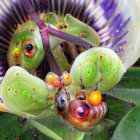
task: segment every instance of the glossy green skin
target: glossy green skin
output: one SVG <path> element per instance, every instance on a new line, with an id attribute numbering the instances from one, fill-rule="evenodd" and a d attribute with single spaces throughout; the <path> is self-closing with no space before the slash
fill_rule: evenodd
<path id="1" fill-rule="evenodd" d="M 16 33 L 14 35 L 11 41 L 11 43 L 7 52 L 7 58 L 9 66 L 13 66 L 17 64 L 18 64 L 22 67 L 29 71 L 33 71 L 34 70 L 40 65 L 44 58 L 45 54 L 42 42 L 41 36 L 39 32 L 39 29 L 36 24 L 32 21 L 31 21 L 22 25 L 21 29 L 18 29 Z M 24 50 L 23 46 L 24 42 L 29 41 L 31 41 L 30 40 L 34 42 L 36 48 L 36 52 L 35 53 L 32 57 L 28 57 L 24 52 Z M 19 50 L 19 56 L 18 58 L 14 58 L 13 56 L 13 52 L 17 47 Z M 30 31 L 33 30 L 35 31 Z"/>
<path id="2" fill-rule="evenodd" d="M 140 127 L 140 107 L 139 105 L 137 106 L 128 112 L 126 116 L 122 119 L 115 132 L 113 136 L 112 140 L 127 140 L 132 139 L 136 140 L 139 139 L 140 135 L 139 131 Z"/>
<path id="3" fill-rule="evenodd" d="M 34 115 L 40 114 L 41 111 L 49 106 L 53 104 L 53 100 L 48 100 L 48 97 L 50 97 L 54 96 L 54 91 L 49 91 L 47 90 L 45 82 L 37 77 L 30 74 L 25 70 L 23 68 L 16 66 L 12 66 L 7 72 L 3 80 L 2 84 L 2 88 L 1 90 L 2 94 L 2 98 L 5 104 L 9 111 L 20 112 L 25 112 Z"/>
<path id="4" fill-rule="evenodd" d="M 90 43 L 94 46 L 99 46 L 100 44 L 100 40 L 99 36 L 94 29 L 89 26 L 86 24 L 82 22 L 68 14 L 63 18 L 62 17 L 58 17 L 56 14 L 49 12 L 51 13 L 42 13 L 40 16 L 40 17 L 43 21 L 45 23 L 51 24 L 55 26 L 57 26 L 59 24 L 65 25 L 63 24 L 67 23 L 68 25 L 68 27 L 67 28 L 63 27 L 63 29 L 59 29 L 62 31 L 75 36 L 81 38 L 86 41 Z M 82 33 L 86 34 L 84 35 L 86 36 L 82 38 L 80 35 Z"/>
<path id="5" fill-rule="evenodd" d="M 84 40 L 88 41 L 90 43 L 94 46 L 99 46 L 100 44 L 100 39 L 98 35 L 95 30 L 86 24 L 80 21 L 68 14 L 67 14 L 65 18 L 64 17 L 64 22 L 68 24 L 69 26 L 67 30 L 65 31 L 68 33 L 81 38 Z M 82 33 L 86 34 L 84 35 L 86 36 L 82 38 L 80 35 Z"/>
<path id="6" fill-rule="evenodd" d="M 125 70 L 122 63 L 120 59 L 116 53 L 110 49 L 105 48 L 101 47 L 103 48 L 92 48 L 80 54 L 76 59 L 73 65 L 72 66 L 70 74 L 72 75 L 72 80 L 73 84 L 78 85 L 82 85 L 86 88 L 91 88 L 97 85 L 97 89 L 102 92 L 108 91 L 109 90 L 115 86 L 120 80 L 125 71 Z"/>
<path id="7" fill-rule="evenodd" d="M 44 23 L 48 23 L 54 25 L 60 24 L 59 23 L 59 19 L 57 15 L 54 13 L 51 12 L 47 13 L 42 13 L 40 14 L 40 18 Z"/>
<path id="8" fill-rule="evenodd" d="M 72 66 L 70 74 L 71 74 L 72 78 L 72 84 L 68 87 L 66 88 L 70 91 L 69 92 L 74 94 L 80 90 L 81 85 L 85 86 L 85 90 L 87 89 L 91 89 L 95 86 L 97 85 L 97 89 L 102 92 L 109 90 L 115 86 L 120 80 L 122 76 L 125 71 L 120 59 L 119 58 L 112 50 L 105 48 L 92 48 L 80 54 L 76 59 L 73 65 Z M 26 71 L 23 68 L 14 66 L 8 70 L 3 80 L 2 85 L 2 98 L 7 107 L 13 110 L 18 110 L 18 111 L 30 113 L 34 114 L 34 112 L 41 112 L 41 110 L 46 108 L 53 103 L 52 102 L 46 100 L 48 96 L 50 97 L 54 96 L 55 91 L 48 91 L 44 82 L 40 79 L 36 77 L 31 75 Z M 79 88 L 78 89 L 73 87 L 75 86 Z"/>

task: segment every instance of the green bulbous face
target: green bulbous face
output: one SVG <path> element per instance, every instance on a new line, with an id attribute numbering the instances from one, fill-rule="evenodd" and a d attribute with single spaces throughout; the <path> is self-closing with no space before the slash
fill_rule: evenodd
<path id="1" fill-rule="evenodd" d="M 13 66 L 18 65 L 24 68 L 29 71 L 32 71 L 36 69 L 41 63 L 44 58 L 45 54 L 43 46 L 41 37 L 38 26 L 32 21 L 31 21 L 24 24 L 20 27 L 19 28 L 14 35 L 12 39 L 7 53 L 7 57 L 8 63 L 10 67 Z"/>
<path id="2" fill-rule="evenodd" d="M 26 69 L 27 71 L 32 72 L 40 65 L 43 60 L 45 55 L 45 51 L 44 50 L 41 35 L 38 26 L 33 21 L 29 21 L 19 26 L 17 30 L 14 34 L 13 36 L 7 52 L 7 57 L 8 63 L 10 67 L 13 66 L 18 65 Z M 42 19 L 45 24 L 49 24 L 51 27 L 69 34 L 73 35 L 82 39 L 90 43 L 94 46 L 99 46 L 100 44 L 100 39 L 97 33 L 90 27 L 84 23 L 75 18 L 70 15 L 69 14 L 64 17 L 66 18 L 60 18 L 54 13 L 50 12 L 48 13 L 44 13 L 40 14 L 40 18 Z M 53 48 L 57 45 L 61 39 L 51 35 L 49 35 L 50 47 Z"/>
<path id="3" fill-rule="evenodd" d="M 49 91 L 47 90 L 45 82 L 39 78 L 28 73 L 27 71 L 20 67 L 14 66 L 7 71 L 7 72 L 3 80 L 2 85 L 2 91 L 1 89 L 2 94 L 2 98 L 5 104 L 9 111 L 14 112 L 16 115 L 16 112 L 25 112 L 34 115 L 39 113 L 44 109 L 53 104 L 53 100 L 48 97 L 52 97 L 54 95 L 54 91 Z"/>

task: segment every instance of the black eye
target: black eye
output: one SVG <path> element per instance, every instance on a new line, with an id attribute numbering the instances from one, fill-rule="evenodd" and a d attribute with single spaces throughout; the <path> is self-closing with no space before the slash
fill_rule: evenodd
<path id="1" fill-rule="evenodd" d="M 59 88 L 56 93 L 55 97 L 55 101 L 54 105 L 57 110 L 59 111 L 63 111 L 67 109 L 70 99 L 70 95 L 68 91 L 63 87 L 64 88 Z"/>
<path id="2" fill-rule="evenodd" d="M 66 96 L 61 96 L 57 98 L 57 108 L 62 111 L 65 110 L 66 105 L 67 101 L 68 100 L 64 97 Z"/>
<path id="3" fill-rule="evenodd" d="M 15 24 L 12 24 L 12 28 L 16 30 L 18 28 L 18 24 L 17 23 L 13 23 Z"/>
<path id="4" fill-rule="evenodd" d="M 65 103 L 65 98 L 61 97 L 60 101 L 63 106 Z"/>
<path id="5" fill-rule="evenodd" d="M 67 44 L 65 43 L 67 42 L 62 42 L 61 41 L 60 46 L 62 49 L 66 49 Z"/>
<path id="6" fill-rule="evenodd" d="M 28 41 L 27 41 L 23 44 L 24 52 L 28 57 L 32 57 L 35 53 L 36 52 L 36 48 L 34 42 L 30 40 Z"/>
<path id="7" fill-rule="evenodd" d="M 68 24 L 66 22 L 64 25 L 64 28 L 68 28 Z"/>
<path id="8" fill-rule="evenodd" d="M 63 29 L 63 25 L 60 25 L 60 29 Z"/>
<path id="9" fill-rule="evenodd" d="M 82 90 L 76 94 L 76 98 L 79 100 L 85 100 L 86 98 L 86 94 L 84 90 Z"/>
<path id="10" fill-rule="evenodd" d="M 22 117 L 18 117 L 18 122 L 24 124 L 27 122 L 27 119 Z"/>
<path id="11" fill-rule="evenodd" d="M 33 48 L 33 45 L 31 44 L 27 44 L 26 49 L 28 52 L 31 52 Z"/>

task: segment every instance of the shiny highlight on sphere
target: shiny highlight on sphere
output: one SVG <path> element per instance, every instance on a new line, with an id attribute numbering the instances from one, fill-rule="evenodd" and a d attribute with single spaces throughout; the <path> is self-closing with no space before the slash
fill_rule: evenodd
<path id="1" fill-rule="evenodd" d="M 92 105 L 97 106 L 97 105 L 101 104 L 102 100 L 102 94 L 97 90 L 92 92 L 91 92 L 88 97 L 89 104 Z"/>

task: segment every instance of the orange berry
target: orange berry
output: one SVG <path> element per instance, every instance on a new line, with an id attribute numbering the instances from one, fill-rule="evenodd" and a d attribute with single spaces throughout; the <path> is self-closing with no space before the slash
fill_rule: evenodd
<path id="1" fill-rule="evenodd" d="M 57 88 L 61 88 L 62 86 L 62 85 L 61 81 L 60 81 L 56 79 L 53 84 L 53 86 Z"/>
<path id="2" fill-rule="evenodd" d="M 61 24 L 59 24 L 55 26 L 57 27 L 55 28 L 59 29 L 63 29 L 63 25 Z"/>
<path id="3" fill-rule="evenodd" d="M 46 80 L 47 83 L 52 84 L 54 83 L 55 79 L 56 79 L 54 75 L 47 75 L 45 80 Z"/>
<path id="4" fill-rule="evenodd" d="M 59 28 L 60 30 L 60 24 L 59 24 L 56 26 L 58 30 Z"/>
<path id="5" fill-rule="evenodd" d="M 95 106 L 100 104 L 102 101 L 102 94 L 97 90 L 92 92 L 91 92 L 88 97 L 89 104 L 91 105 L 95 105 Z"/>
<path id="6" fill-rule="evenodd" d="M 64 28 L 68 28 L 68 24 L 66 22 L 64 25 Z"/>
<path id="7" fill-rule="evenodd" d="M 70 85 L 72 81 L 72 78 L 70 74 L 68 73 L 62 76 L 62 83 L 66 86 Z"/>

